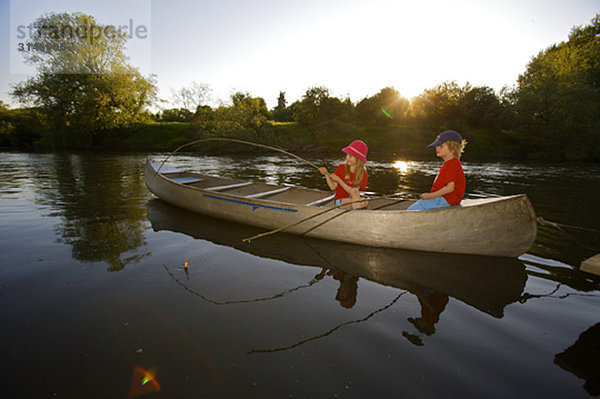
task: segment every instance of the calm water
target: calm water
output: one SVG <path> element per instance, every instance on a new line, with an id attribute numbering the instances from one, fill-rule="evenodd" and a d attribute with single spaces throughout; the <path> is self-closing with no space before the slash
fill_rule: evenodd
<path id="1" fill-rule="evenodd" d="M 534 248 L 518 259 L 446 255 L 370 248 L 278 235 L 245 244 L 240 239 L 261 231 L 190 214 L 153 198 L 143 183 L 144 156 L 75 155 L 0 153 L 0 396 L 4 398 L 159 398 L 289 398 L 363 398 L 367 397 L 440 398 L 488 397 L 583 398 L 600 395 L 600 278 L 578 271 L 580 261 L 600 252 L 600 165 L 465 163 L 468 196 L 476 197 L 528 193 L 538 215 L 550 221 L 589 229 L 541 227 Z M 173 156 L 173 164 L 209 173 L 325 189 L 324 180 L 314 170 L 292 159 L 266 156 L 247 158 Z M 431 162 L 370 163 L 369 190 L 376 195 L 427 191 L 441 163 Z M 336 162 L 312 161 L 333 168 Z M 148 371 L 155 379 L 144 379 Z"/>

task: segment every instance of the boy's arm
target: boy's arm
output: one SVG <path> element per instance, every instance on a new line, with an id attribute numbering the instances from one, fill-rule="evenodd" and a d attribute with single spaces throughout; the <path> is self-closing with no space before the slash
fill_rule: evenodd
<path id="1" fill-rule="evenodd" d="M 433 199 L 450 193 L 454 191 L 455 189 L 455 185 L 454 181 L 450 182 L 440 189 L 434 192 L 426 193 L 421 194 L 420 197 L 422 199 Z"/>

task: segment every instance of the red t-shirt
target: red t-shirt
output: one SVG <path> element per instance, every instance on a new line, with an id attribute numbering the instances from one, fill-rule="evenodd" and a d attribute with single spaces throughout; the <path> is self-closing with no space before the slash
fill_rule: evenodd
<path id="1" fill-rule="evenodd" d="M 450 205 L 458 205 L 462 200 L 465 192 L 466 180 L 459 158 L 453 158 L 445 162 L 444 162 L 433 184 L 431 191 L 432 192 L 438 191 L 449 183 L 454 181 L 455 187 L 454 191 L 443 196 Z"/>
<path id="2" fill-rule="evenodd" d="M 354 185 L 355 174 L 350 171 L 350 180 L 345 180 L 345 164 L 340 164 L 336 169 L 334 173 L 342 179 L 345 183 L 351 187 L 355 186 Z M 335 200 L 344 198 L 348 198 L 350 195 L 342 188 L 340 184 L 338 184 L 335 194 Z M 365 174 L 360 184 L 359 191 L 364 191 L 366 188 L 368 177 L 366 170 Z"/>

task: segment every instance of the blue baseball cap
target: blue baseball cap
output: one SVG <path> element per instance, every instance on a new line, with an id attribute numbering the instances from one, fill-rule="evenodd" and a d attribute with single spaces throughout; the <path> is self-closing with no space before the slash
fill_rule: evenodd
<path id="1" fill-rule="evenodd" d="M 441 146 L 444 143 L 448 141 L 455 141 L 461 143 L 462 143 L 463 140 L 461 136 L 458 132 L 450 130 L 448 130 L 443 132 L 438 135 L 435 141 L 428 145 L 428 148 L 432 148 L 437 146 Z"/>

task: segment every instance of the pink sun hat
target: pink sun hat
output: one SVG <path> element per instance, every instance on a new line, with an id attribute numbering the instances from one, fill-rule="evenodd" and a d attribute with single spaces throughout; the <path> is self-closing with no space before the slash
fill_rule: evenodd
<path id="1" fill-rule="evenodd" d="M 341 150 L 342 151 L 353 156 L 358 159 L 366 163 L 367 159 L 366 157 L 368 150 L 367 144 L 360 140 L 355 140 L 346 147 Z"/>

